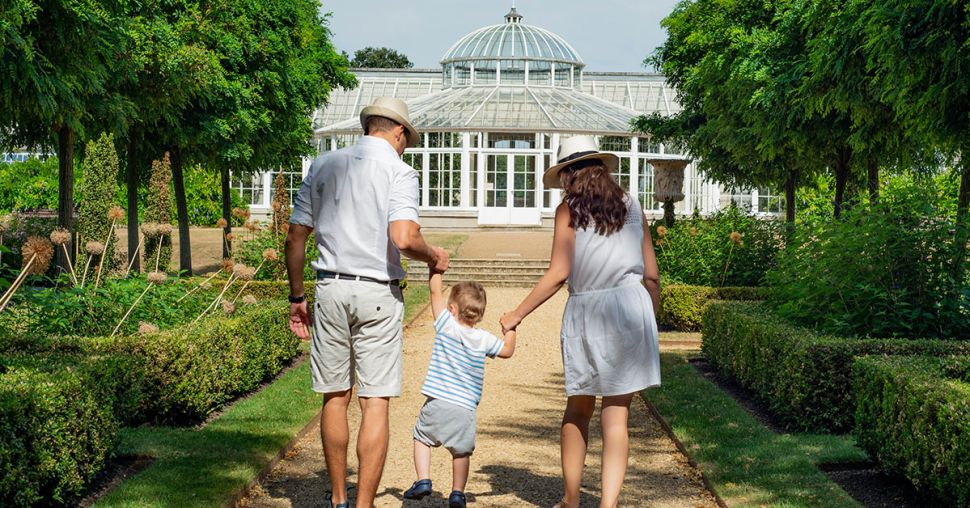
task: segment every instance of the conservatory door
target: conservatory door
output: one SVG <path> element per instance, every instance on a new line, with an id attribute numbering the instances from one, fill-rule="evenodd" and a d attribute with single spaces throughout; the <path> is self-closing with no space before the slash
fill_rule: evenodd
<path id="1" fill-rule="evenodd" d="M 482 188 L 484 194 L 483 205 L 479 209 L 479 225 L 541 225 L 541 213 L 537 197 L 536 155 L 489 154 L 485 157 L 484 180 Z"/>

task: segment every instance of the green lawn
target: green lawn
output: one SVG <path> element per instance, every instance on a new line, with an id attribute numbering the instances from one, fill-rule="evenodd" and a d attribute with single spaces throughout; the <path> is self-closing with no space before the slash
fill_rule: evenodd
<path id="1" fill-rule="evenodd" d="M 454 233 L 428 233 L 424 235 L 426 240 L 429 244 L 439 246 L 448 251 L 450 257 L 456 257 L 459 247 L 467 240 L 468 236 L 467 234 Z"/>
<path id="2" fill-rule="evenodd" d="M 687 361 L 687 355 L 682 353 L 663 353 L 661 357 L 663 380 L 662 388 L 645 390 L 644 395 L 658 410 L 672 427 L 675 434 L 698 464 L 716 492 L 731 506 L 814 507 L 851 507 L 860 506 L 815 466 L 819 463 L 866 461 L 867 457 L 850 436 L 802 434 L 776 434 L 759 423 L 731 397 L 699 374 Z"/>
<path id="3" fill-rule="evenodd" d="M 200 507 L 223 506 L 261 470 L 319 410 L 322 398 L 310 389 L 310 375 L 309 362 L 304 362 L 261 391 L 232 405 L 216 419 L 201 429 L 151 426 L 122 429 L 119 438 L 118 455 L 154 456 L 154 461 L 147 469 L 122 483 L 109 494 L 96 503 L 96 507 Z M 417 287 L 405 292 L 405 323 L 428 302 L 427 287 Z M 308 344 L 304 343 L 301 350 L 308 351 Z"/>

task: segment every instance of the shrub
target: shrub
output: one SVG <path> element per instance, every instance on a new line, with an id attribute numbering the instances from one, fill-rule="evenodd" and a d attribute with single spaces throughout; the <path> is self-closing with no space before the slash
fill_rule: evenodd
<path id="1" fill-rule="evenodd" d="M 664 234 L 658 234 L 657 225 L 653 226 L 651 232 L 659 268 L 665 282 L 715 287 L 728 286 L 758 286 L 762 284 L 766 271 L 773 266 L 775 256 L 784 244 L 785 223 L 775 220 L 758 218 L 733 207 L 717 212 L 708 218 L 702 218 L 697 215 L 689 219 L 679 221 Z M 730 236 L 733 231 L 741 234 L 740 244 L 732 242 Z"/>
<path id="2" fill-rule="evenodd" d="M 145 391 L 151 401 L 147 410 L 151 419 L 157 421 L 182 423 L 200 420 L 238 395 L 256 389 L 261 382 L 278 373 L 285 364 L 297 355 L 299 340 L 287 328 L 288 307 L 283 301 L 240 311 L 242 315 L 237 318 L 208 320 L 197 325 L 145 337 L 128 337 L 122 340 L 124 348 L 145 358 Z"/>
<path id="3" fill-rule="evenodd" d="M 161 160 L 153 161 L 149 186 L 148 205 L 145 210 L 144 219 L 145 223 L 172 224 L 171 172 L 168 152 Z M 171 234 L 161 235 L 161 252 L 158 256 L 159 244 L 159 237 L 155 236 L 145 235 L 143 247 L 143 255 L 146 264 L 154 270 L 155 260 L 158 259 L 158 271 L 167 272 L 171 259 L 172 247 Z"/>
<path id="4" fill-rule="evenodd" d="M 735 302 L 711 302 L 704 312 L 702 352 L 713 365 L 756 393 L 790 428 L 812 431 L 845 432 L 852 428 L 855 403 L 851 380 L 852 363 L 856 357 L 867 355 L 916 355 L 939 356 L 954 354 L 970 354 L 970 341 L 883 339 L 845 339 L 819 335 L 807 329 L 795 326 L 776 316 L 764 304 Z"/>
<path id="5" fill-rule="evenodd" d="M 764 289 L 753 287 L 733 287 L 715 288 L 703 286 L 675 285 L 664 285 L 661 290 L 661 299 L 660 310 L 658 314 L 658 324 L 663 327 L 681 331 L 701 331 L 704 308 L 710 300 L 763 300 L 766 293 Z"/>
<path id="6" fill-rule="evenodd" d="M 68 370 L 49 372 L 17 367 L 0 370 L 0 499 L 15 506 L 28 506 L 43 502 L 50 504 L 67 504 L 77 499 L 87 483 L 102 467 L 112 448 L 117 429 L 109 407 L 101 403 L 78 374 Z"/>
<path id="7" fill-rule="evenodd" d="M 83 197 L 78 203 L 77 231 L 80 237 L 80 247 L 76 262 L 83 270 L 88 256 L 84 249 L 85 243 L 90 241 L 105 242 L 108 236 L 111 224 L 107 217 L 109 209 L 114 206 L 118 188 L 119 160 L 115 149 L 113 136 L 103 133 L 98 139 L 87 143 L 84 161 L 85 176 L 79 192 Z M 112 266 L 113 258 L 108 249 L 104 267 L 106 271 Z M 113 238 L 109 249 L 115 248 L 118 244 Z"/>
<path id="8" fill-rule="evenodd" d="M 44 209 L 56 209 L 58 197 L 58 159 L 54 157 L 44 159 L 32 158 L 25 161 L 5 164 L 0 164 L 0 214 L 9 213 L 15 211 L 24 211 Z M 75 174 L 76 179 L 81 175 Z"/>
<path id="9" fill-rule="evenodd" d="M 814 223 L 808 221 L 799 228 L 786 250 L 778 255 L 778 265 L 767 277 L 772 289 L 770 301 L 779 314 L 794 321 L 826 332 L 843 336 L 946 338 L 970 335 L 970 266 L 967 262 L 962 281 L 955 277 L 961 271 L 953 269 L 954 216 L 951 198 L 931 180 L 900 180 L 883 194 L 875 207 L 859 204 L 844 214 L 843 220 Z"/>
<path id="10" fill-rule="evenodd" d="M 886 468 L 904 474 L 919 489 L 931 493 L 945 501 L 948 506 L 970 506 L 970 420 L 970 386 L 966 381 L 970 376 L 970 357 L 938 359 L 898 358 L 862 358 L 854 363 L 854 389 L 857 394 L 856 429 L 857 442 Z"/>

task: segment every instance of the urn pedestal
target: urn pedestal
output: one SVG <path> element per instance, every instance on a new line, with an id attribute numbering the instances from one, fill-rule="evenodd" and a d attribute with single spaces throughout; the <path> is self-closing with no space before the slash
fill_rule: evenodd
<path id="1" fill-rule="evenodd" d="M 674 220 L 674 203 L 682 200 L 686 197 L 683 192 L 684 170 L 690 163 L 691 159 L 651 159 L 647 161 L 654 167 L 655 189 L 655 199 L 664 203 L 664 222 L 667 227 L 672 227 Z"/>

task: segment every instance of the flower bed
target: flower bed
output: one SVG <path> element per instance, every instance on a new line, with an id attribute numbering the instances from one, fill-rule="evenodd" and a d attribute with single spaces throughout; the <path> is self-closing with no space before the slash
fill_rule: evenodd
<path id="1" fill-rule="evenodd" d="M 852 430 L 855 399 L 852 387 L 852 363 L 856 357 L 868 355 L 912 355 L 941 356 L 953 354 L 970 354 L 970 341 L 863 339 L 849 339 L 818 335 L 810 330 L 792 325 L 771 313 L 764 305 L 750 302 L 713 302 L 705 309 L 702 351 L 705 357 L 720 370 L 737 379 L 739 383 L 757 393 L 789 427 L 800 430 L 843 432 Z"/>
<path id="2" fill-rule="evenodd" d="M 859 444 L 885 467 L 903 474 L 919 489 L 930 492 L 950 506 L 968 506 L 970 500 L 970 425 L 970 357 L 940 358 L 893 357 L 889 358 L 861 358 L 854 363 L 854 390 L 858 394 L 856 410 L 856 434 Z"/>
<path id="3" fill-rule="evenodd" d="M 697 331 L 701 330 L 704 309 L 708 302 L 715 300 L 737 300 L 741 301 L 762 300 L 766 298 L 766 289 L 756 287 L 726 287 L 718 288 L 703 286 L 679 285 L 664 285 L 661 290 L 661 299 L 660 310 L 658 314 L 658 324 L 662 327 L 680 331 Z"/>

